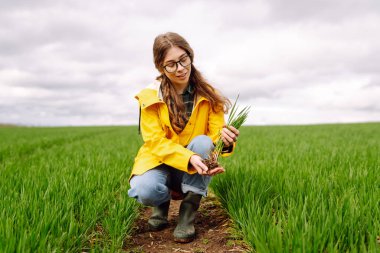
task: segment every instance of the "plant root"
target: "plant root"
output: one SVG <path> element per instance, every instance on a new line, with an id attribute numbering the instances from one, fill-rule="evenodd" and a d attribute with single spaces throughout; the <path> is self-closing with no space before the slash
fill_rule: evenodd
<path id="1" fill-rule="evenodd" d="M 210 170 L 211 170 L 220 166 L 220 164 L 219 164 L 217 159 L 218 159 L 217 155 L 215 154 L 210 154 L 207 159 L 204 159 L 203 162 L 208 168 Z"/>

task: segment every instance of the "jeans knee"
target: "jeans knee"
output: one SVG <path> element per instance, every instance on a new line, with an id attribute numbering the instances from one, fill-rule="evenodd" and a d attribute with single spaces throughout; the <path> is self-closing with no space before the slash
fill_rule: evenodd
<path id="1" fill-rule="evenodd" d="M 163 203 L 169 199 L 170 197 L 169 190 L 167 186 L 159 183 L 160 184 L 141 184 L 130 189 L 129 192 L 129 196 L 132 197 L 136 198 L 141 204 L 149 206 L 157 206 Z"/>
<path id="2" fill-rule="evenodd" d="M 210 137 L 209 137 L 205 135 L 199 135 L 192 140 L 188 146 L 188 150 L 189 149 L 198 154 L 201 155 L 202 158 L 206 159 L 211 151 L 214 149 L 214 145 Z"/>

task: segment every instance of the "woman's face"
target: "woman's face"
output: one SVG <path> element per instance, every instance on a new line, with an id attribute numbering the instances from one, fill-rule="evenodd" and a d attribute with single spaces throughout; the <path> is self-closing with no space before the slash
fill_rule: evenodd
<path id="1" fill-rule="evenodd" d="M 178 85 L 180 87 L 184 87 L 188 84 L 191 71 L 191 60 L 189 55 L 182 49 L 178 47 L 171 47 L 167 52 L 166 56 L 165 56 L 163 64 L 164 68 L 164 73 L 174 85 Z"/>

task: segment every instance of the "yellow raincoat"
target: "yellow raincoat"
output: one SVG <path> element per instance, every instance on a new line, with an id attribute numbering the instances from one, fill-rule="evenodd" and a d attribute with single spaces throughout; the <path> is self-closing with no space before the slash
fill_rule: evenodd
<path id="1" fill-rule="evenodd" d="M 199 135 L 208 135 L 215 145 L 220 131 L 225 124 L 223 111 L 216 113 L 212 110 L 210 102 L 205 97 L 196 97 L 192 113 L 187 124 L 181 133 L 177 134 L 173 129 L 170 122 L 168 108 L 166 104 L 163 100 L 160 88 L 160 82 L 156 81 L 140 92 L 135 97 L 139 102 L 141 110 L 141 121 L 140 126 L 144 143 L 137 154 L 131 175 L 140 175 L 149 170 L 163 163 L 190 174 L 196 173 L 195 169 L 189 166 L 189 158 L 196 153 L 185 148 L 193 138 Z M 224 156 L 232 155 L 233 149 L 230 152 L 221 154 Z"/>

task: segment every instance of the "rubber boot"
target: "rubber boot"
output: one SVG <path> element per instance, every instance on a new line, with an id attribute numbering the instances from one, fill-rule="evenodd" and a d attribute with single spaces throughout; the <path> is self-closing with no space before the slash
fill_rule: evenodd
<path id="1" fill-rule="evenodd" d="M 180 207 L 179 216 L 179 220 L 177 226 L 174 231 L 173 236 L 174 234 L 174 241 L 184 243 L 190 242 L 194 240 L 195 236 L 195 232 L 194 223 L 196 212 L 198 210 L 202 196 L 203 195 L 192 193 L 194 192 L 188 192 L 181 203 Z"/>
<path id="2" fill-rule="evenodd" d="M 168 212 L 170 204 L 170 200 L 156 207 L 153 207 L 152 215 L 148 221 L 148 223 L 151 229 L 155 231 L 161 230 L 167 226 L 168 224 L 168 219 L 167 221 L 168 216 Z"/>

